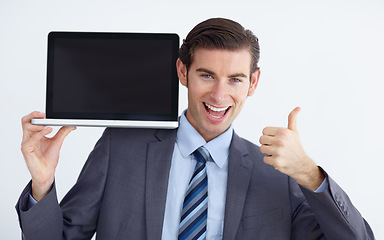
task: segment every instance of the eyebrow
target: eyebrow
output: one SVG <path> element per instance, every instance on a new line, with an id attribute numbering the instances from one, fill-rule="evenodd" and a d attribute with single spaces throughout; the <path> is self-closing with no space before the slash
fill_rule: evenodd
<path id="1" fill-rule="evenodd" d="M 202 68 L 198 68 L 197 70 L 196 68 L 196 72 L 200 72 L 207 73 L 211 75 L 217 75 L 215 73 L 207 69 Z"/>
<path id="2" fill-rule="evenodd" d="M 248 76 L 246 74 L 242 73 L 235 73 L 228 76 L 231 78 L 237 78 L 239 77 L 244 78 L 248 78 Z M 202 72 L 207 73 L 211 75 L 216 75 L 215 73 L 207 69 L 203 68 L 200 68 L 196 69 L 196 72 Z"/>

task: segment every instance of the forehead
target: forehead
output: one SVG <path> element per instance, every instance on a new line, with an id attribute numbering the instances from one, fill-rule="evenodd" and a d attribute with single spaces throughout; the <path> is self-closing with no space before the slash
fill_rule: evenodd
<path id="1" fill-rule="evenodd" d="M 212 71 L 217 72 L 242 72 L 246 74 L 249 74 L 251 70 L 251 55 L 250 51 L 246 48 L 231 50 L 201 48 L 197 48 L 194 52 L 192 59 L 191 69 L 206 68 Z"/>

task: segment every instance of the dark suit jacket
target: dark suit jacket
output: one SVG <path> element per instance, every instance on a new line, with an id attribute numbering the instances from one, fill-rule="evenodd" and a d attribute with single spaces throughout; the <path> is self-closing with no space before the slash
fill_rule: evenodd
<path id="1" fill-rule="evenodd" d="M 24 239 L 52 240 L 57 239 L 90 239 L 96 230 L 98 239 L 147 239 L 152 240 L 161 238 L 169 172 L 177 130 L 127 129 L 107 129 L 91 153 L 76 183 L 59 205 L 57 200 L 55 186 L 48 195 L 29 210 L 27 206 L 30 184 L 24 190 L 16 206 Z M 234 134 L 230 148 L 223 240 L 236 239 L 242 240 L 251 239 L 263 240 L 298 239 L 306 240 L 317 239 L 351 240 L 356 239 L 374 239 L 371 229 L 352 204 L 341 188 L 328 176 L 329 189 L 322 193 L 314 193 L 300 186 L 291 178 L 277 171 L 272 167 L 263 163 L 263 157 L 258 147 Z"/>

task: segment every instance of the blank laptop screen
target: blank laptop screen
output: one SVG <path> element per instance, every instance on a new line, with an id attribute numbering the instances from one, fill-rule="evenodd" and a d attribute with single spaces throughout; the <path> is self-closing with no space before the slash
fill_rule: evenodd
<path id="1" fill-rule="evenodd" d="M 47 118 L 78 119 L 148 120 L 165 121 L 178 119 L 178 80 L 176 72 L 176 60 L 178 55 L 179 37 L 175 34 L 123 33 L 90 33 L 68 32 L 50 32 L 48 39 L 47 97 Z"/>

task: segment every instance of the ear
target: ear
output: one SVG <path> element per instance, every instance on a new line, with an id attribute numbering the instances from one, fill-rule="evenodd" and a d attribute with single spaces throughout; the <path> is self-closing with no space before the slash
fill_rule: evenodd
<path id="1" fill-rule="evenodd" d="M 188 87 L 187 76 L 187 69 L 183 62 L 178 58 L 177 61 L 176 66 L 177 64 L 177 72 L 179 79 L 180 82 L 183 86 Z"/>
<path id="2" fill-rule="evenodd" d="M 252 96 L 254 93 L 256 89 L 257 85 L 259 81 L 260 75 L 260 69 L 257 69 L 253 74 L 252 72 L 251 79 L 250 87 L 248 92 L 248 96 Z"/>

